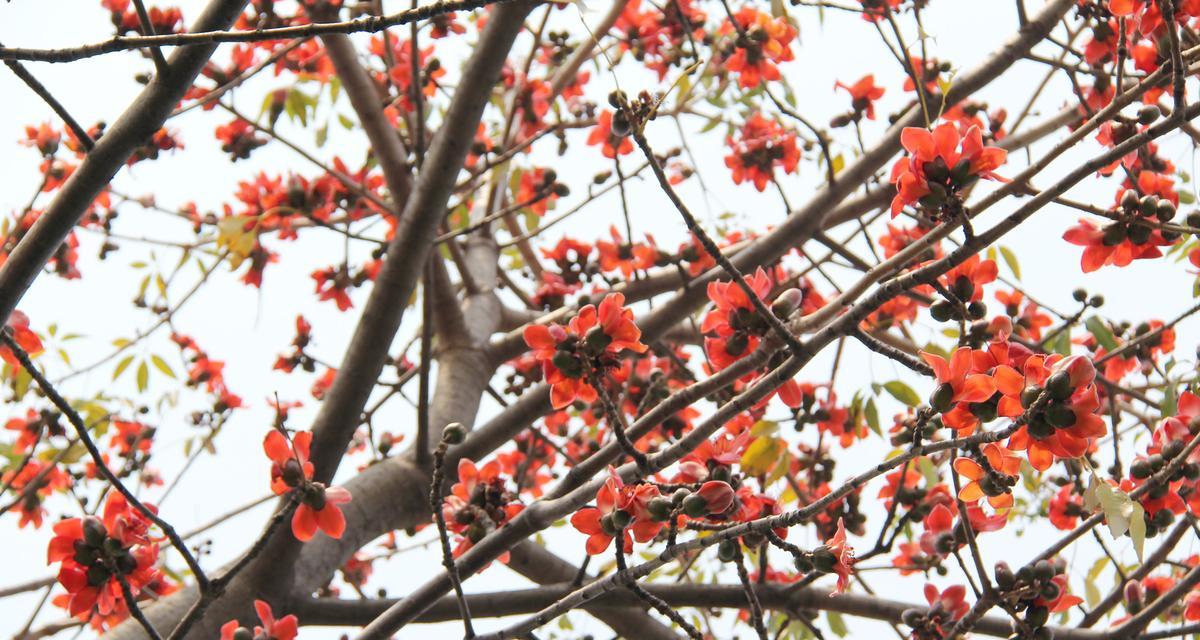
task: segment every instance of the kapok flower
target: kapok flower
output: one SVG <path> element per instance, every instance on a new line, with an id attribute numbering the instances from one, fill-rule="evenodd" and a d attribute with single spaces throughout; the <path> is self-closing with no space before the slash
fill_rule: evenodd
<path id="1" fill-rule="evenodd" d="M 885 89 L 875 85 L 873 73 L 864 76 L 851 85 L 847 85 L 838 80 L 835 84 L 835 88 L 843 89 L 850 94 L 852 101 L 852 108 L 856 117 L 864 114 L 868 119 L 875 120 L 874 102 L 884 95 Z"/>
<path id="2" fill-rule="evenodd" d="M 1059 489 L 1049 503 L 1049 518 L 1052 524 L 1060 530 L 1069 531 L 1073 530 L 1077 525 L 1079 517 L 1087 514 L 1083 508 L 1082 497 L 1076 492 L 1074 483 L 1067 483 Z"/>
<path id="3" fill-rule="evenodd" d="M 599 306 L 587 305 L 570 322 L 567 328 L 557 325 L 529 325 L 524 332 L 525 341 L 534 351 L 535 358 L 542 363 L 545 381 L 551 385 L 551 401 L 555 409 L 564 408 L 577 398 L 592 403 L 598 398 L 597 393 L 588 380 L 593 373 L 600 379 L 619 364 L 618 354 L 625 350 L 643 354 L 648 347 L 640 342 L 641 332 L 634 321 L 632 311 L 623 306 L 624 296 L 618 293 L 606 296 Z"/>
<path id="4" fill-rule="evenodd" d="M 121 580 L 125 580 L 135 598 L 146 587 L 159 579 L 161 575 L 157 569 L 158 547 L 149 536 L 150 520 L 144 513 L 131 507 L 121 494 L 115 491 L 110 493 L 104 507 L 102 518 L 91 516 L 61 520 L 53 526 L 55 535 L 49 543 L 47 557 L 49 563 L 61 562 L 57 579 L 68 593 L 67 611 L 72 617 L 87 614 L 93 610 L 105 617 L 125 606 Z"/>
<path id="5" fill-rule="evenodd" d="M 705 349 L 715 369 L 723 369 L 756 349 L 761 339 L 771 328 L 755 309 L 751 300 L 744 290 L 735 282 L 714 281 L 709 283 L 707 293 L 715 308 L 706 315 L 701 326 L 701 333 L 705 334 Z M 772 280 L 763 269 L 759 267 L 753 275 L 745 278 L 746 283 L 760 300 L 767 300 L 772 288 Z"/>
<path id="6" fill-rule="evenodd" d="M 1174 244 L 1163 238 L 1159 230 L 1141 227 L 1149 231 L 1144 238 L 1135 238 L 1127 233 L 1123 233 L 1124 226 L 1111 225 L 1103 229 L 1087 219 L 1081 219 L 1078 224 L 1068 229 L 1063 235 L 1063 239 L 1072 244 L 1085 247 L 1081 258 L 1081 268 L 1084 273 L 1089 273 L 1110 265 L 1120 267 L 1128 266 L 1134 260 L 1158 258 L 1163 255 L 1159 247 Z M 1119 229 L 1123 232 L 1111 232 L 1107 229 Z M 1134 243 L 1135 239 L 1144 241 Z"/>
<path id="7" fill-rule="evenodd" d="M 954 469 L 969 481 L 960 489 L 959 498 L 964 502 L 973 503 L 987 496 L 989 505 L 998 510 L 1010 508 L 1014 502 L 1009 488 L 1015 484 L 1020 467 L 1020 458 L 1002 446 L 996 443 L 988 443 L 982 450 L 986 467 L 973 459 L 965 457 L 955 458 Z"/>
<path id="8" fill-rule="evenodd" d="M 781 76 L 777 64 L 795 59 L 789 44 L 796 38 L 798 31 L 784 17 L 776 18 L 746 5 L 733 16 L 746 37 L 738 39 L 736 50 L 725 62 L 725 69 L 739 74 L 739 86 L 744 89 L 752 89 L 762 82 L 779 80 Z M 719 29 L 722 34 L 732 34 L 738 29 L 727 19 Z"/>
<path id="9" fill-rule="evenodd" d="M 957 214 L 961 206 L 961 192 L 980 178 L 1000 179 L 992 172 L 1006 161 L 1006 151 L 997 147 L 984 147 L 980 128 L 972 126 L 961 137 L 957 126 L 952 123 L 942 123 L 931 132 L 920 128 L 905 128 L 901 134 L 901 143 L 910 155 L 899 159 L 893 166 L 890 179 L 898 190 L 891 206 L 892 217 L 896 216 L 904 206 L 918 203 L 935 211 Z"/>
<path id="10" fill-rule="evenodd" d="M 312 481 L 314 470 L 310 460 L 311 432 L 299 432 L 290 441 L 283 431 L 276 429 L 268 433 L 264 440 L 264 451 L 272 463 L 271 476 L 271 487 L 276 496 L 297 490 L 300 502 L 295 511 L 291 523 L 292 532 L 299 541 L 309 541 L 319 529 L 334 538 L 340 538 L 345 529 L 345 519 L 338 505 L 349 502 L 352 496 L 346 489 L 339 487 L 327 487 L 324 483 Z"/>
<path id="11" fill-rule="evenodd" d="M 654 538 L 665 524 L 654 519 L 647 509 L 648 502 L 660 495 L 656 486 L 648 484 L 626 485 L 610 467 L 610 474 L 596 495 L 596 507 L 585 507 L 574 514 L 570 521 L 577 530 L 587 535 L 586 551 L 590 555 L 598 555 L 606 550 L 619 530 L 623 530 L 623 550 L 625 554 L 632 553 L 632 541 L 645 542 Z"/>
<path id="12" fill-rule="evenodd" d="M 505 524 L 524 509 L 516 495 L 508 489 L 502 475 L 501 463 L 494 459 L 480 467 L 470 460 L 463 457 L 458 464 L 458 482 L 454 484 L 442 507 L 443 516 L 449 530 L 463 537 L 453 552 L 455 558 L 459 556 L 485 537 L 489 532 Z M 500 561 L 507 561 L 503 555 Z"/>
<path id="13" fill-rule="evenodd" d="M 1005 364 L 996 368 L 994 376 L 997 388 L 1003 395 L 997 407 L 997 414 L 1013 418 L 1029 410 L 1044 389 L 1050 398 L 1037 410 L 1031 413 L 1026 422 L 1009 440 L 1008 448 L 1019 451 L 1027 451 L 1031 466 L 1043 472 L 1058 458 L 1074 458 L 1084 455 L 1098 438 L 1107 433 L 1105 423 L 1096 412 L 1100 405 L 1097 391 L 1093 383 L 1096 373 L 1091 360 L 1082 356 L 1063 357 L 1057 353 L 1047 356 L 1039 354 L 1025 359 L 1023 376 Z"/>
<path id="14" fill-rule="evenodd" d="M 981 403 L 990 399 L 995 391 L 995 383 L 991 376 L 974 372 L 972 366 L 973 357 L 971 348 L 962 347 L 954 351 L 949 362 L 939 355 L 922 351 L 920 355 L 932 368 L 939 385 L 931 395 L 930 404 L 934 410 L 942 412 L 942 420 L 948 427 L 960 431 L 960 435 L 969 435 L 979 423 L 979 419 L 971 412 L 969 405 L 973 403 Z"/>
<path id="15" fill-rule="evenodd" d="M 588 146 L 601 145 L 602 154 L 607 158 L 614 159 L 619 155 L 627 155 L 633 151 L 633 144 L 628 135 L 628 124 L 622 115 L 618 121 L 619 128 L 616 132 L 613 125 L 614 117 L 613 111 L 605 110 L 597 117 L 597 125 L 592 130 L 587 140 Z"/>
<path id="16" fill-rule="evenodd" d="M 21 349 L 31 356 L 39 354 L 44 350 L 43 346 L 37 334 L 30 329 L 30 321 L 26 314 L 18 310 L 13 310 L 10 315 L 3 329 Z M 19 360 L 8 345 L 0 345 L 0 358 L 15 368 L 20 366 Z"/>
<path id="17" fill-rule="evenodd" d="M 914 625 L 914 633 L 919 629 L 928 635 L 914 635 L 914 637 L 943 637 L 953 627 L 955 622 L 964 616 L 970 610 L 970 606 L 965 602 L 966 588 L 962 585 L 953 585 L 940 592 L 935 585 L 927 583 L 924 588 L 924 595 L 930 606 L 928 611 L 924 615 L 920 625 Z"/>
<path id="18" fill-rule="evenodd" d="M 298 618 L 292 614 L 276 619 L 269 604 L 261 600 L 255 600 L 254 607 L 263 625 L 254 627 L 253 634 L 245 634 L 257 640 L 294 640 L 298 634 Z M 221 628 L 221 640 L 234 640 L 236 632 L 241 628 L 236 619 L 226 622 Z"/>
<path id="19" fill-rule="evenodd" d="M 747 180 L 752 181 L 758 191 L 764 191 L 773 178 L 776 166 L 782 168 L 784 172 L 790 174 L 796 171 L 801 155 L 794 133 L 787 130 L 777 122 L 766 118 L 756 111 L 743 125 L 736 140 L 730 135 L 725 141 L 732 151 L 725 159 L 726 166 L 731 169 L 734 182 L 738 185 Z"/>
<path id="20" fill-rule="evenodd" d="M 310 540 L 318 529 L 335 539 L 340 538 L 345 528 L 345 519 L 341 510 L 337 505 L 351 502 L 351 493 L 342 487 L 325 487 L 322 483 L 310 482 L 306 486 L 301 498 L 302 502 L 297 508 L 291 523 L 293 535 L 302 542 Z"/>
<path id="21" fill-rule="evenodd" d="M 812 559 L 815 569 L 825 573 L 835 573 L 838 577 L 837 584 L 834 594 L 841 593 L 847 589 L 855 560 L 853 549 L 847 542 L 844 520 L 839 518 L 835 534 L 822 546 L 812 551 Z"/>

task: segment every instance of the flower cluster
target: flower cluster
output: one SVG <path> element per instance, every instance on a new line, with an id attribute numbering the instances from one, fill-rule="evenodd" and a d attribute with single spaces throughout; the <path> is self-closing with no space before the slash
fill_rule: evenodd
<path id="1" fill-rule="evenodd" d="M 100 616 L 122 615 L 128 607 L 123 594 L 122 582 L 128 585 L 131 595 L 136 596 L 162 578 L 156 566 L 160 547 L 150 536 L 151 521 L 144 513 L 132 507 L 120 493 L 113 491 L 105 502 L 102 517 L 91 516 L 61 520 L 53 526 L 54 536 L 48 545 L 48 563 L 60 563 L 57 581 L 68 593 L 68 614 L 86 619 L 94 612 Z"/>
<path id="2" fill-rule="evenodd" d="M 579 399 L 589 403 L 597 401 L 597 391 L 592 385 L 591 379 L 601 380 L 619 364 L 619 354 L 626 350 L 636 353 L 644 353 L 648 348 L 639 341 L 641 332 L 634 321 L 632 311 L 624 307 L 624 295 L 617 293 L 605 297 L 598 306 L 590 305 L 584 306 L 565 328 L 559 325 L 529 325 L 524 331 L 525 341 L 541 364 L 545 381 L 551 385 L 551 401 L 554 408 L 560 409 Z"/>
<path id="3" fill-rule="evenodd" d="M 505 524 L 524 509 L 516 496 L 506 488 L 499 460 L 492 460 L 480 467 L 470 460 L 460 459 L 458 466 L 458 480 L 442 505 L 442 511 L 448 530 L 462 537 L 452 552 L 454 557 L 458 557 L 489 533 Z"/>
<path id="4" fill-rule="evenodd" d="M 720 28 L 720 33 L 727 35 L 735 33 L 739 34 L 734 43 L 732 53 L 724 62 L 725 69 L 738 75 L 738 85 L 744 89 L 751 89 L 766 81 L 778 81 L 781 76 L 777 64 L 795 59 L 790 44 L 798 35 L 797 29 L 784 17 L 775 18 L 750 6 L 745 6 L 733 15 L 737 25 L 727 19 Z"/>
<path id="5" fill-rule="evenodd" d="M 907 205 L 919 204 L 930 212 L 948 217 L 959 215 L 961 211 L 963 192 L 981 178 L 998 179 L 993 171 L 1003 165 L 1006 159 L 1006 151 L 997 147 L 984 147 L 981 130 L 973 126 L 962 134 L 954 123 L 943 123 L 931 131 L 918 128 L 905 128 L 901 134 L 901 143 L 910 155 L 899 159 L 893 166 L 889 180 L 896 186 L 897 192 L 890 209 L 894 218 Z"/>
<path id="6" fill-rule="evenodd" d="M 750 180 L 758 191 L 763 191 L 774 178 L 776 166 L 789 174 L 795 172 L 801 156 L 795 133 L 788 131 L 776 121 L 767 118 L 757 112 L 750 116 L 742 127 L 737 139 L 730 135 L 726 141 L 732 152 L 725 158 L 725 165 L 731 169 L 735 185 Z"/>

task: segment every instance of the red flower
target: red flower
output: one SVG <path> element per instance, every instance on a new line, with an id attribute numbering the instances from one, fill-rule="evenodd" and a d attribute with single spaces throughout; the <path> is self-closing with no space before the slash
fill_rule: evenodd
<path id="1" fill-rule="evenodd" d="M 613 159 L 620 155 L 627 155 L 633 151 L 633 145 L 626 132 L 614 135 L 613 126 L 613 111 L 605 110 L 598 115 L 597 125 L 592 130 L 587 140 L 588 146 L 602 145 L 602 154 L 607 158 Z M 628 123 L 624 123 L 624 128 L 628 128 Z"/>
<path id="2" fill-rule="evenodd" d="M 521 172 L 518 190 L 514 200 L 518 203 L 528 203 L 528 209 L 535 214 L 541 216 L 547 212 L 549 206 L 559 198 L 555 188 L 556 175 L 554 171 L 543 168 L 537 168 Z"/>
<path id="3" fill-rule="evenodd" d="M 891 211 L 894 218 L 904 206 L 919 202 L 924 206 L 936 209 L 957 198 L 962 190 L 974 183 L 978 178 L 999 179 L 992 171 L 1006 162 L 1006 151 L 996 147 L 983 147 L 981 130 L 973 126 L 961 137 L 957 126 L 951 123 L 942 123 L 931 132 L 920 128 L 905 128 L 901 134 L 901 142 L 910 155 L 899 159 L 892 167 L 891 182 L 897 186 L 897 194 L 892 202 Z"/>
<path id="4" fill-rule="evenodd" d="M 1111 227 L 1121 228 L 1118 223 L 1102 229 L 1087 219 L 1080 219 L 1078 224 L 1068 229 L 1063 235 L 1063 239 L 1072 244 L 1084 247 L 1084 251 L 1081 257 L 1081 268 L 1084 273 L 1092 272 L 1109 265 L 1120 267 L 1128 266 L 1133 260 L 1157 258 L 1163 255 L 1158 247 L 1170 245 L 1174 243 L 1163 238 L 1160 231 L 1156 229 L 1152 230 L 1145 242 L 1135 244 L 1129 234 L 1105 231 Z"/>
<path id="5" fill-rule="evenodd" d="M 600 268 L 605 272 L 612 272 L 618 270 L 626 277 L 631 277 L 634 271 L 648 269 L 656 264 L 658 251 L 651 237 L 647 236 L 648 242 L 632 244 L 626 242 L 615 226 L 610 226 L 611 242 L 604 240 L 597 240 L 595 245 L 599 255 Z"/>
<path id="6" fill-rule="evenodd" d="M 44 498 L 67 489 L 72 486 L 72 477 L 53 462 L 44 462 L 35 458 L 30 459 L 19 471 L 11 470 L 0 474 L 0 484 L 6 484 L 18 495 L 23 497 L 13 504 L 12 508 L 20 514 L 18 527 L 22 529 L 31 524 L 36 528 L 40 528 L 47 514 L 46 509 L 42 506 Z"/>
<path id="7" fill-rule="evenodd" d="M 1052 600 L 1047 600 L 1043 598 L 1036 599 L 1034 604 L 1047 607 L 1051 613 L 1060 613 L 1068 610 L 1076 605 L 1085 602 L 1082 598 L 1069 593 L 1068 588 L 1068 579 L 1066 575 L 1061 573 L 1052 577 L 1052 582 L 1059 587 L 1058 595 Z"/>
<path id="8" fill-rule="evenodd" d="M 13 310 L 10 315 L 3 329 L 21 349 L 31 356 L 39 354 L 44 350 L 43 346 L 37 334 L 30 329 L 30 321 L 26 314 L 18 310 Z M 15 368 L 21 366 L 12 350 L 6 345 L 0 345 L 0 358 Z"/>
<path id="9" fill-rule="evenodd" d="M 985 497 L 992 508 L 1002 510 L 1010 508 L 1013 503 L 1013 497 L 1006 482 L 1015 478 L 1020 469 L 1020 458 L 1002 446 L 996 443 L 989 443 L 983 447 L 982 453 L 989 467 L 985 468 L 972 458 L 961 457 L 954 460 L 954 469 L 969 481 L 961 489 L 958 496 L 963 502 L 973 503 Z"/>
<path id="10" fill-rule="evenodd" d="M 827 573 L 834 573 L 838 576 L 837 585 L 834 593 L 842 593 L 847 589 L 854 564 L 853 548 L 847 544 L 845 527 L 843 519 L 839 518 L 835 534 L 822 546 L 814 550 L 813 555 L 814 564 L 818 570 Z"/>
<path id="11" fill-rule="evenodd" d="M 940 592 L 935 585 L 927 583 L 924 588 L 924 595 L 930 606 L 930 610 L 926 615 L 926 621 L 937 629 L 939 635 L 949 631 L 952 624 L 964 616 L 971 609 L 965 601 L 966 589 L 963 585 L 953 585 Z"/>
<path id="12" fill-rule="evenodd" d="M 648 347 L 640 342 L 641 332 L 634 321 L 632 311 L 623 306 L 624 296 L 618 293 L 607 296 L 598 306 L 586 305 L 568 324 L 569 331 L 558 325 L 528 325 L 524 331 L 524 339 L 542 365 L 545 381 L 552 385 L 551 401 L 555 409 L 562 409 L 578 398 L 588 402 L 595 402 L 598 394 L 588 381 L 589 370 L 601 378 L 618 364 L 617 353 L 627 350 L 642 354 Z"/>
<path id="13" fill-rule="evenodd" d="M 327 267 L 313 272 L 312 277 L 316 283 L 316 292 L 320 301 L 333 300 L 340 311 L 344 311 L 354 306 L 347 292 L 352 283 L 346 268 Z"/>
<path id="14" fill-rule="evenodd" d="M 731 135 L 725 141 L 732 151 L 725 159 L 726 166 L 731 169 L 735 185 L 747 180 L 752 181 L 758 191 L 764 191 L 774 177 L 774 170 L 777 165 L 790 174 L 795 172 L 801 156 L 795 134 L 787 130 L 776 121 L 766 119 L 757 111 L 744 124 L 736 141 Z"/>
<path id="15" fill-rule="evenodd" d="M 938 355 L 922 351 L 920 355 L 933 369 L 936 379 L 941 383 L 935 390 L 931 399 L 931 404 L 935 410 L 943 411 L 942 418 L 947 427 L 960 431 L 960 435 L 969 435 L 979 423 L 979 419 L 970 411 L 969 404 L 984 402 L 991 398 L 996 389 L 995 382 L 990 376 L 972 371 L 972 350 L 965 347 L 955 350 L 949 362 Z"/>
<path id="16" fill-rule="evenodd" d="M 340 538 L 345 528 L 345 519 L 338 505 L 351 502 L 351 493 L 342 487 L 325 487 L 318 483 L 309 483 L 303 497 L 302 502 L 297 508 L 291 523 L 293 535 L 302 542 L 310 540 L 315 534 L 318 528 L 332 538 Z"/>
<path id="17" fill-rule="evenodd" d="M 940 279 L 941 283 L 948 288 L 964 302 L 980 301 L 983 296 L 983 286 L 994 282 L 998 275 L 998 268 L 994 260 L 983 260 L 977 254 L 972 256 L 945 274 Z"/>
<path id="18" fill-rule="evenodd" d="M 885 94 L 885 89 L 874 85 L 874 74 L 868 74 L 850 86 L 839 81 L 835 83 L 835 88 L 840 88 L 846 90 L 852 98 L 852 107 L 857 114 L 865 114 L 868 119 L 875 119 L 874 102 Z"/>
<path id="19" fill-rule="evenodd" d="M 337 505 L 351 501 L 351 494 L 342 487 L 327 487 L 321 483 L 312 481 L 313 467 L 309 460 L 312 432 L 299 432 L 290 441 L 281 430 L 271 430 L 264 439 L 264 452 L 272 462 L 271 475 L 271 486 L 274 493 L 279 496 L 292 491 L 298 491 L 300 502 L 291 521 L 292 532 L 299 541 L 309 541 L 319 529 L 334 538 L 340 538 L 345 528 L 344 516 Z"/>
<path id="20" fill-rule="evenodd" d="M 125 580 L 134 596 L 161 577 L 156 567 L 159 546 L 149 538 L 150 520 L 141 512 L 132 508 L 121 494 L 115 491 L 110 493 L 104 507 L 102 519 L 94 516 L 61 520 L 53 526 L 55 535 L 49 543 L 47 555 L 48 563 L 61 563 L 57 580 L 68 593 L 67 608 L 70 616 L 89 615 L 94 608 L 102 616 L 110 615 L 125 605 L 121 581 Z"/>
<path id="21" fill-rule="evenodd" d="M 1035 341 L 1040 341 L 1042 337 L 1042 329 L 1053 324 L 1052 319 L 1047 314 L 1041 313 L 1038 305 L 1030 301 L 1022 305 L 1024 301 L 1024 294 L 1016 289 L 1010 292 L 996 291 L 995 296 L 996 300 L 1005 306 L 1006 313 L 1012 317 L 1015 332 L 1020 336 Z"/>
<path id="22" fill-rule="evenodd" d="M 8 420 L 5 425 L 6 430 L 15 431 L 19 434 L 12 446 L 12 452 L 17 455 L 22 455 L 36 445 L 40 437 L 44 424 L 40 419 L 40 414 L 31 408 L 27 410 L 25 418 L 14 417 Z"/>
<path id="23" fill-rule="evenodd" d="M 298 618 L 294 615 L 289 615 L 276 619 L 268 603 L 261 600 L 255 600 L 254 606 L 259 617 L 262 622 L 262 626 L 254 626 L 253 638 L 264 640 L 294 640 L 298 633 Z M 221 626 L 221 640 L 233 640 L 234 636 L 240 625 L 237 620 L 230 620 Z"/>
<path id="24" fill-rule="evenodd" d="M 742 288 L 733 282 L 714 281 L 709 283 L 706 294 L 716 307 L 706 315 L 701 327 L 701 333 L 705 334 L 705 349 L 714 368 L 720 371 L 756 349 L 761 339 L 770 329 L 765 320 L 757 313 L 751 300 Z M 745 278 L 746 283 L 759 299 L 766 301 L 771 291 L 773 283 L 765 271 L 761 267 L 752 275 Z"/>
<path id="25" fill-rule="evenodd" d="M 742 31 L 746 33 L 745 43 L 739 38 L 735 52 L 725 62 L 725 69 L 739 74 L 739 86 L 744 89 L 751 89 L 758 86 L 761 82 L 779 80 L 781 76 L 777 64 L 795 59 L 789 43 L 796 38 L 798 31 L 784 18 L 774 18 L 747 5 L 733 15 Z M 722 35 L 736 32 L 734 25 L 727 19 L 720 28 Z"/>
<path id="26" fill-rule="evenodd" d="M 1068 483 L 1059 489 L 1049 503 L 1049 517 L 1052 524 L 1060 530 L 1071 531 L 1076 527 L 1079 517 L 1085 514 L 1082 507 L 1082 497 L 1076 492 L 1074 483 Z"/>
<path id="27" fill-rule="evenodd" d="M 282 431 L 272 430 L 265 436 L 263 445 L 265 454 L 272 461 L 271 476 L 271 489 L 277 495 L 282 495 L 313 477 L 313 465 L 309 462 L 312 433 L 307 431 L 298 433 L 289 441 Z"/>
<path id="28" fill-rule="evenodd" d="M 1056 458 L 1074 458 L 1084 455 L 1097 439 L 1107 433 L 1104 421 L 1096 414 L 1100 401 L 1094 384 L 1095 370 L 1090 360 L 1081 356 L 1065 358 L 1058 354 L 1030 356 L 1023 365 L 1024 376 L 1005 365 L 996 368 L 995 378 L 998 390 L 1004 395 L 997 408 L 998 414 L 1012 417 L 1024 412 L 1044 387 L 1051 398 L 1009 439 L 1008 448 L 1019 451 L 1026 451 L 1031 465 L 1039 471 L 1047 470 Z"/>
<path id="29" fill-rule="evenodd" d="M 654 538 L 665 524 L 652 519 L 647 509 L 648 502 L 660 494 L 656 486 L 647 484 L 626 485 L 610 467 L 610 475 L 596 495 L 596 507 L 586 507 L 572 515 L 571 524 L 579 531 L 587 535 L 586 551 L 590 555 L 598 555 L 608 548 L 618 529 L 624 527 L 623 549 L 625 554 L 632 553 L 632 541 L 645 542 Z"/>

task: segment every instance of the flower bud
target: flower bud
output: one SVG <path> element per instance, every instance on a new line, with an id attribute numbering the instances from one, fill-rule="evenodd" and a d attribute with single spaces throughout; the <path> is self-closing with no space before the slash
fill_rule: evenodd
<path id="1" fill-rule="evenodd" d="M 107 531 L 102 521 L 97 516 L 88 516 L 82 519 L 82 526 L 84 539 L 89 546 L 98 547 L 104 542 L 107 537 Z"/>
<path id="2" fill-rule="evenodd" d="M 718 546 L 718 558 L 723 562 L 732 562 L 736 560 L 738 553 L 738 543 L 733 540 L 727 539 L 721 541 Z"/>
<path id="3" fill-rule="evenodd" d="M 1143 607 L 1145 599 L 1145 591 L 1140 581 L 1134 580 L 1130 580 L 1125 583 L 1123 590 L 1123 597 L 1125 606 L 1129 613 L 1134 614 L 1138 613 Z"/>
<path id="4" fill-rule="evenodd" d="M 1009 566 L 1006 562 L 1001 561 L 995 564 L 994 574 L 997 585 L 1003 592 L 1011 589 L 1016 585 L 1016 577 Z"/>
<path id="5" fill-rule="evenodd" d="M 803 292 L 796 288 L 789 288 L 777 296 L 771 306 L 772 312 L 781 319 L 785 319 L 791 315 L 794 311 L 800 307 L 803 299 Z"/>
<path id="6" fill-rule="evenodd" d="M 940 383 L 931 394 L 929 402 L 931 407 L 938 412 L 943 412 L 949 409 L 953 403 L 954 389 L 950 383 Z"/>
<path id="7" fill-rule="evenodd" d="M 664 497 L 659 496 L 652 499 L 647 503 L 646 507 L 647 511 L 652 519 L 659 522 L 665 521 L 669 519 L 674 508 L 670 500 Z"/>
<path id="8" fill-rule="evenodd" d="M 828 546 L 822 545 L 813 550 L 812 555 L 812 560 L 815 570 L 824 573 L 829 573 L 833 571 L 836 566 L 838 561 L 838 557 Z"/>
<path id="9" fill-rule="evenodd" d="M 464 425 L 458 422 L 454 422 L 447 425 L 444 429 L 442 435 L 442 440 L 448 444 L 454 445 L 459 444 L 466 438 L 466 429 Z"/>
<path id="10" fill-rule="evenodd" d="M 703 497 L 696 494 L 690 494 L 683 500 L 682 505 L 684 512 L 689 516 L 698 518 L 709 515 L 708 501 Z"/>
<path id="11" fill-rule="evenodd" d="M 695 495 L 699 496 L 705 500 L 708 514 L 721 514 L 725 512 L 732 506 L 735 499 L 734 489 L 725 481 L 710 481 L 704 483 L 699 489 Z"/>
<path id="12" fill-rule="evenodd" d="M 921 626 L 924 624 L 926 616 L 924 612 L 919 609 L 912 608 L 910 609 L 905 609 L 901 614 L 901 622 L 909 627 L 916 628 Z"/>
<path id="13" fill-rule="evenodd" d="M 1065 400 L 1071 397 L 1074 390 L 1071 380 L 1070 374 L 1066 371 L 1060 370 L 1049 377 L 1046 384 L 1046 389 L 1052 400 Z"/>

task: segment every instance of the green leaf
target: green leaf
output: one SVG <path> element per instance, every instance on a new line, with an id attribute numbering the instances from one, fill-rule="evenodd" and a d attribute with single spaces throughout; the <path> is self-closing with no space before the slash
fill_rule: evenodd
<path id="1" fill-rule="evenodd" d="M 1163 394 L 1163 398 L 1160 404 L 1160 410 L 1163 416 L 1172 416 L 1176 414 L 1178 402 L 1176 385 L 1168 378 L 1164 387 Z"/>
<path id="2" fill-rule="evenodd" d="M 1101 574 L 1109 561 L 1106 556 L 1100 556 L 1092 566 L 1088 573 L 1085 582 L 1085 593 L 1089 608 L 1093 608 L 1101 600 L 1101 595 L 1096 585 L 1099 580 Z"/>
<path id="3" fill-rule="evenodd" d="M 1020 281 L 1021 277 L 1020 267 L 1016 257 L 1012 250 L 1004 246 L 1000 246 L 999 251 L 1005 262 L 1016 278 Z"/>
<path id="4" fill-rule="evenodd" d="M 845 622 L 840 613 L 832 611 L 827 611 L 826 614 L 827 621 L 831 632 L 839 637 L 845 637 L 848 632 Z"/>
<path id="5" fill-rule="evenodd" d="M 129 355 L 119 361 L 114 370 L 112 378 L 113 381 L 117 380 L 128 367 L 131 363 L 133 359 L 133 355 Z"/>
<path id="6" fill-rule="evenodd" d="M 149 370 L 146 361 L 142 360 L 139 364 L 136 375 L 137 384 L 139 392 L 144 392 L 148 386 Z"/>
<path id="7" fill-rule="evenodd" d="M 869 398 L 865 406 L 864 414 L 869 427 L 878 435 L 882 436 L 882 434 L 878 412 L 877 408 L 874 402 L 874 398 Z"/>
<path id="8" fill-rule="evenodd" d="M 1071 347 L 1070 334 L 1069 330 L 1063 330 L 1052 339 L 1046 346 L 1048 351 L 1061 354 L 1065 356 L 1069 356 Z"/>
<path id="9" fill-rule="evenodd" d="M 1096 339 L 1100 345 L 1110 352 L 1115 350 L 1119 347 L 1113 334 L 1104 321 L 1097 316 L 1091 316 L 1085 322 L 1085 326 Z"/>
<path id="10" fill-rule="evenodd" d="M 1139 562 L 1143 562 L 1144 545 L 1146 534 L 1145 512 L 1141 504 L 1135 502 L 1133 505 L 1133 512 L 1130 519 L 1129 531 Z"/>
<path id="11" fill-rule="evenodd" d="M 895 398 L 906 405 L 912 407 L 918 406 L 921 402 L 921 400 L 917 393 L 906 384 L 901 381 L 897 380 L 896 381 L 886 382 L 883 386 L 886 391 Z"/>
<path id="12" fill-rule="evenodd" d="M 925 480 L 928 487 L 933 487 L 941 483 L 941 479 L 933 463 L 928 457 L 923 456 L 917 459 L 917 465 Z"/>

